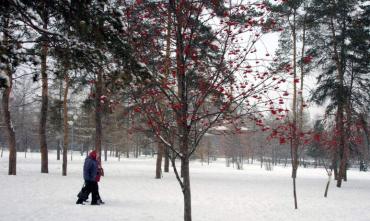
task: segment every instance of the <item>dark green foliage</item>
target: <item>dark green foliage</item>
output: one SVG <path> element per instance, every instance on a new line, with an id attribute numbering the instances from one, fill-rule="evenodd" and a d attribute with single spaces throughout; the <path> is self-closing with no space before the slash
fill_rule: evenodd
<path id="1" fill-rule="evenodd" d="M 49 113 L 48 118 L 49 116 L 49 122 L 51 123 L 52 127 L 52 131 L 59 132 L 61 135 L 63 122 L 61 111 L 63 105 L 63 101 L 56 99 L 52 99 L 49 106 Z"/>
<path id="2" fill-rule="evenodd" d="M 317 158 L 326 158 L 328 153 L 325 147 L 321 141 L 322 140 L 323 134 L 325 131 L 324 126 L 322 120 L 317 120 L 315 123 L 313 131 L 314 137 L 313 141 L 308 148 L 306 152 L 307 155 L 316 159 Z"/>
<path id="3" fill-rule="evenodd" d="M 310 10 L 316 19 L 316 23 L 317 27 L 312 34 L 317 36 L 317 41 L 312 45 L 314 49 L 310 51 L 316 56 L 315 60 L 321 66 L 321 72 L 317 78 L 318 86 L 312 96 L 312 100 L 319 104 L 321 104 L 330 99 L 327 111 L 329 113 L 335 110 L 339 102 L 350 104 L 355 112 L 362 111 L 369 108 L 370 101 L 369 64 L 369 31 L 365 30 L 369 27 L 366 22 L 369 6 L 360 6 L 361 1 L 345 1 L 343 0 L 334 5 L 327 1 L 314 1 Z M 344 74 L 344 85 L 339 84 L 338 79 L 338 69 L 334 59 L 333 48 L 334 40 L 337 47 L 341 67 Z M 333 23 L 335 27 L 336 37 L 332 36 L 330 20 L 333 19 Z M 362 8 L 362 12 L 357 9 Z"/>

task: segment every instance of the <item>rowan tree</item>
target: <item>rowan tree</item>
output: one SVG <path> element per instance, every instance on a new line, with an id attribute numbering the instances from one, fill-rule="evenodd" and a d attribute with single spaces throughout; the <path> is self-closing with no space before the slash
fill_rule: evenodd
<path id="1" fill-rule="evenodd" d="M 263 123 L 261 111 L 269 111 L 278 112 L 279 106 L 278 99 L 273 99 L 269 91 L 276 91 L 284 81 L 279 75 L 263 70 L 264 60 L 272 60 L 266 51 L 261 59 L 255 55 L 257 50 L 256 43 L 266 31 L 271 29 L 272 23 L 265 20 L 269 10 L 266 4 L 262 3 L 247 4 L 219 1 L 204 1 L 192 2 L 171 0 L 167 2 L 154 2 L 138 1 L 124 13 L 145 24 L 168 24 L 168 17 L 173 28 L 169 34 L 171 39 L 170 56 L 166 60 L 166 27 L 160 27 L 149 35 L 145 28 L 141 28 L 141 23 L 137 22 L 132 35 L 136 38 L 146 40 L 138 40 L 134 52 L 139 54 L 140 65 L 150 76 L 141 83 L 131 83 L 132 94 L 131 99 L 135 106 L 134 112 L 140 113 L 146 117 L 147 125 L 162 143 L 171 149 L 171 162 L 177 179 L 182 189 L 184 200 L 184 221 L 191 221 L 190 158 L 197 148 L 199 143 L 204 135 L 210 128 L 223 124 L 233 125 L 236 133 L 240 131 L 240 116 L 247 116 L 254 121 L 262 130 L 268 130 L 267 126 Z M 181 175 L 178 171 L 176 159 L 181 160 Z M 143 13 L 135 14 L 135 7 L 139 8 Z M 170 72 L 165 73 L 168 64 Z M 142 79 L 135 76 L 134 81 Z M 164 16 L 153 16 L 159 14 Z"/>

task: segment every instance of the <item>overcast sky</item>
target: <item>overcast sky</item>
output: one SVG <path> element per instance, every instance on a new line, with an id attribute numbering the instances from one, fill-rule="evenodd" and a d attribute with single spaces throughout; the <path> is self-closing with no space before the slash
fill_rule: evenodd
<path id="1" fill-rule="evenodd" d="M 272 55 L 274 55 L 276 50 L 278 47 L 279 33 L 269 33 L 263 35 L 260 42 L 258 42 L 257 47 L 262 49 L 257 51 L 261 57 L 267 52 Z M 303 93 L 306 99 L 309 97 L 311 91 L 315 88 L 316 82 L 316 75 L 318 74 L 313 73 L 309 73 L 309 74 L 305 76 L 304 83 L 304 91 Z M 310 119 L 313 123 L 316 119 L 323 117 L 325 111 L 325 107 L 321 107 L 316 105 L 313 103 L 308 103 L 309 107 L 308 105 L 307 112 L 309 113 Z M 291 87 L 291 84 L 288 85 Z M 289 88 L 286 89 L 289 90 Z"/>

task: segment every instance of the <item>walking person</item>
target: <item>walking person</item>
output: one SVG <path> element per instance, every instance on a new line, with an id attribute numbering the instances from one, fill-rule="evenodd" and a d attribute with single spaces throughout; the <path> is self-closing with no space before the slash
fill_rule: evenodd
<path id="1" fill-rule="evenodd" d="M 80 192 L 82 194 L 78 194 L 78 199 L 76 203 L 77 204 L 83 204 L 84 200 L 86 200 L 91 192 L 92 198 L 91 205 L 99 205 L 98 198 L 98 185 L 96 179 L 98 171 L 98 168 L 97 155 L 96 151 L 92 151 L 89 155 L 85 160 L 83 170 L 83 175 L 85 183 L 85 185 Z"/>

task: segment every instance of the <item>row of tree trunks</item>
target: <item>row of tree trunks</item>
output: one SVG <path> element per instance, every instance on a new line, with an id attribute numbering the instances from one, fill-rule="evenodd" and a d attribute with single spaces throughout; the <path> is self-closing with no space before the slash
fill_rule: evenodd
<path id="1" fill-rule="evenodd" d="M 42 89 L 42 96 L 40 116 L 39 135 L 41 158 L 41 173 L 48 173 L 48 150 L 46 138 L 46 126 L 48 106 L 48 84 L 47 65 L 48 43 L 46 34 L 43 34 L 42 37 L 41 54 L 40 52 L 41 67 Z M 11 118 L 9 110 L 9 99 L 12 87 L 12 71 L 9 63 L 7 66 L 6 73 L 10 80 L 10 84 L 8 88 L 6 88 L 3 94 L 3 103 L 5 122 L 7 126 L 8 135 L 9 151 L 9 175 L 16 175 L 16 149 L 15 134 L 13 126 L 12 128 Z M 43 29 L 47 31 L 49 17 L 47 9 L 47 3 L 45 0 L 43 3 L 43 10 L 41 16 L 43 23 Z M 8 28 L 4 27 L 4 35 L 5 45 L 8 44 L 8 40 L 5 40 L 10 36 L 6 29 Z M 5 22 L 5 26 L 7 26 L 9 22 Z"/>

